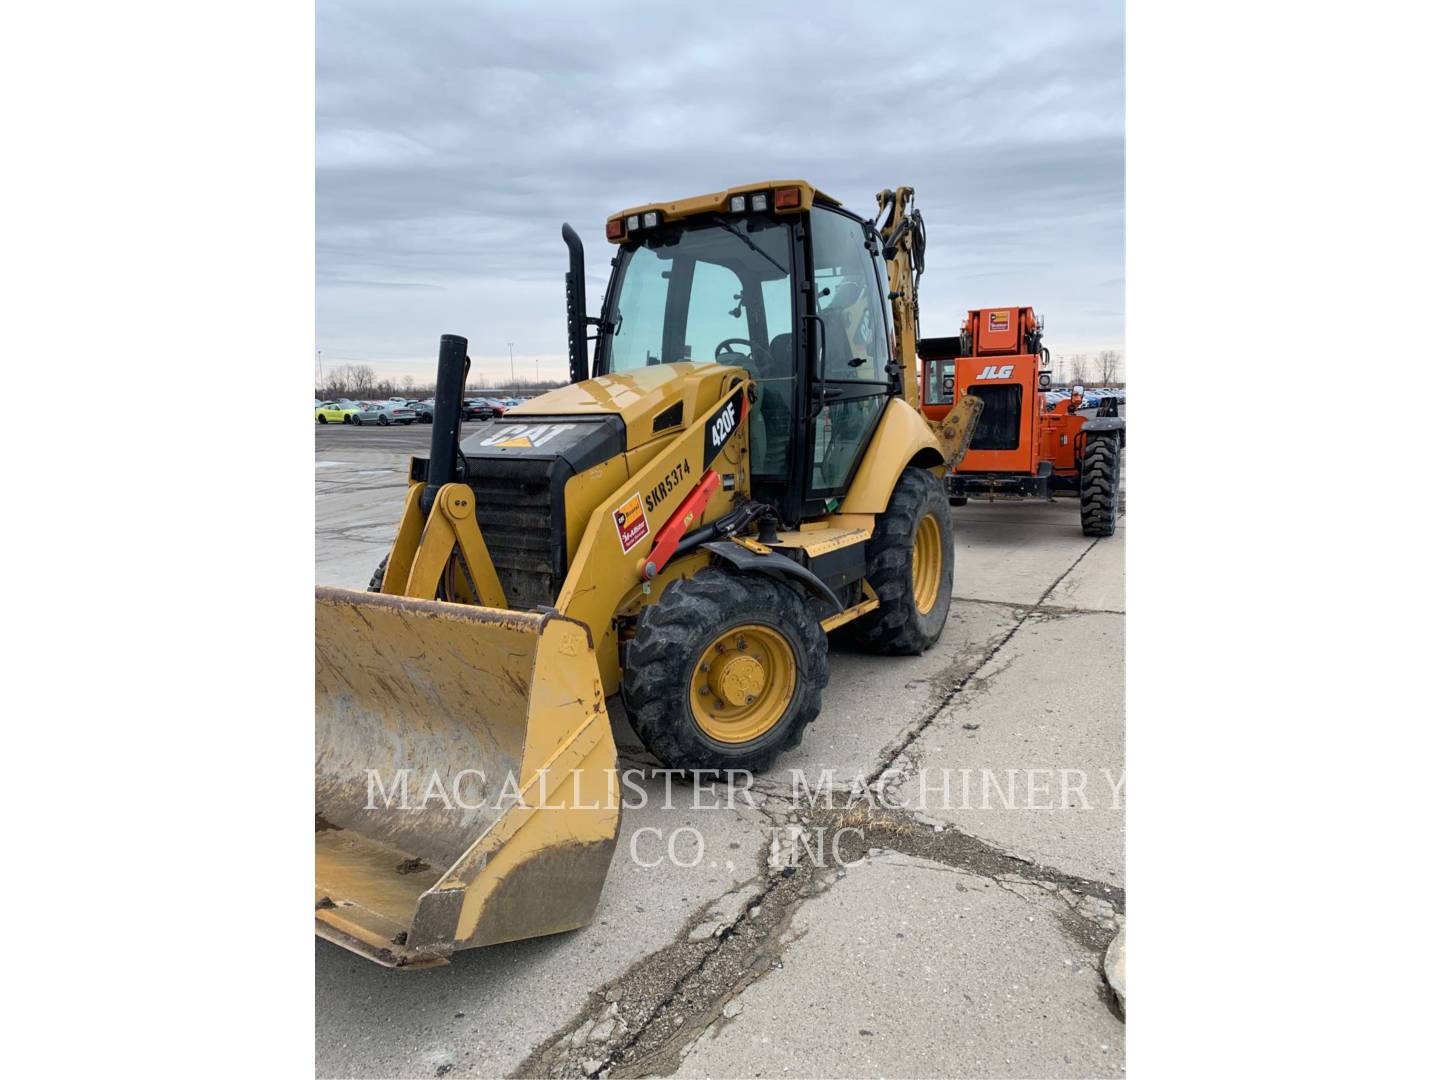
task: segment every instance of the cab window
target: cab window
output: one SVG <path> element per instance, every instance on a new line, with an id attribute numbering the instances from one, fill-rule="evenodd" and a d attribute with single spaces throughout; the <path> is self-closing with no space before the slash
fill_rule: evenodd
<path id="1" fill-rule="evenodd" d="M 885 367 L 889 360 L 889 332 L 873 255 L 866 247 L 863 226 L 856 219 L 818 208 L 812 214 L 812 243 L 818 311 L 824 324 L 826 380 L 886 382 Z"/>
<path id="2" fill-rule="evenodd" d="M 796 394 L 796 366 L 793 327 L 790 228 L 786 224 L 759 216 L 694 221 L 661 230 L 622 250 L 608 332 L 602 343 L 602 372 L 617 373 L 652 365 L 677 362 L 720 363 L 744 368 L 758 385 L 758 399 L 750 427 L 750 446 L 755 476 L 782 480 L 787 473 Z"/>

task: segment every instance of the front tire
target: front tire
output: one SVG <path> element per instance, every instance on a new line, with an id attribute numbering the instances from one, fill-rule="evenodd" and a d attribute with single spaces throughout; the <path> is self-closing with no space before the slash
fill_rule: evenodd
<path id="1" fill-rule="evenodd" d="M 954 561 L 949 500 L 941 480 L 926 470 L 907 466 L 897 482 L 886 511 L 877 519 L 875 530 L 867 546 L 867 579 L 880 601 L 878 608 L 841 628 L 844 639 L 863 650 L 884 655 L 918 655 L 933 645 L 943 631 L 951 601 Z"/>
<path id="2" fill-rule="evenodd" d="M 1092 537 L 1108 537 L 1114 534 L 1118 516 L 1120 448 L 1118 439 L 1112 435 L 1088 435 L 1086 439 L 1082 457 L 1081 478 L 1081 517 L 1083 534 Z"/>
<path id="3" fill-rule="evenodd" d="M 328 424 L 328 420 L 323 415 L 319 415 L 317 418 L 319 424 L 324 425 Z"/>
<path id="4" fill-rule="evenodd" d="M 827 642 L 823 631 L 795 590 L 768 578 L 710 566 L 667 587 L 658 601 L 644 608 L 626 655 L 621 687 L 633 728 L 649 751 L 668 767 L 685 770 L 766 770 L 783 750 L 799 745 L 804 729 L 819 713 L 821 691 L 828 682 Z"/>

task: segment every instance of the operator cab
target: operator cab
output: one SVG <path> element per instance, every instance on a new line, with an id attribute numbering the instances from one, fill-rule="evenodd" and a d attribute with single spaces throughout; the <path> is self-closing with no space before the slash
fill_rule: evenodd
<path id="1" fill-rule="evenodd" d="M 789 181 L 742 193 L 731 192 L 624 212 L 607 222 L 607 238 L 620 245 L 600 318 L 593 373 L 599 376 L 667 363 L 724 364 L 742 368 L 758 387 L 750 428 L 752 492 L 791 524 L 833 508 L 846 491 L 889 397 L 901 391 L 894 370 L 886 271 L 873 227 L 809 185 Z"/>

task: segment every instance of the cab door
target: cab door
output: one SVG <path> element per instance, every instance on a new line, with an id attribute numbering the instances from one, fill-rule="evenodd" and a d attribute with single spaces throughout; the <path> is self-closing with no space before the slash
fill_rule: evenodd
<path id="1" fill-rule="evenodd" d="M 804 490 L 807 516 L 820 511 L 844 494 L 892 392 L 889 314 L 877 268 L 877 259 L 861 219 L 816 205 L 810 214 L 808 243 L 814 303 L 807 318 L 810 361 L 809 406 L 810 427 L 805 465 Z"/>

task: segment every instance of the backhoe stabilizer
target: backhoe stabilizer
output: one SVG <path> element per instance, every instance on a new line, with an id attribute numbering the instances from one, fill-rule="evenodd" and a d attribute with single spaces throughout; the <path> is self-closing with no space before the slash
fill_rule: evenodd
<path id="1" fill-rule="evenodd" d="M 589 631 L 581 624 L 559 616 L 321 587 L 316 589 L 316 933 L 382 965 L 414 967 L 443 963 L 454 950 L 576 929 L 590 922 L 613 854 L 620 816 L 615 748 Z"/>

